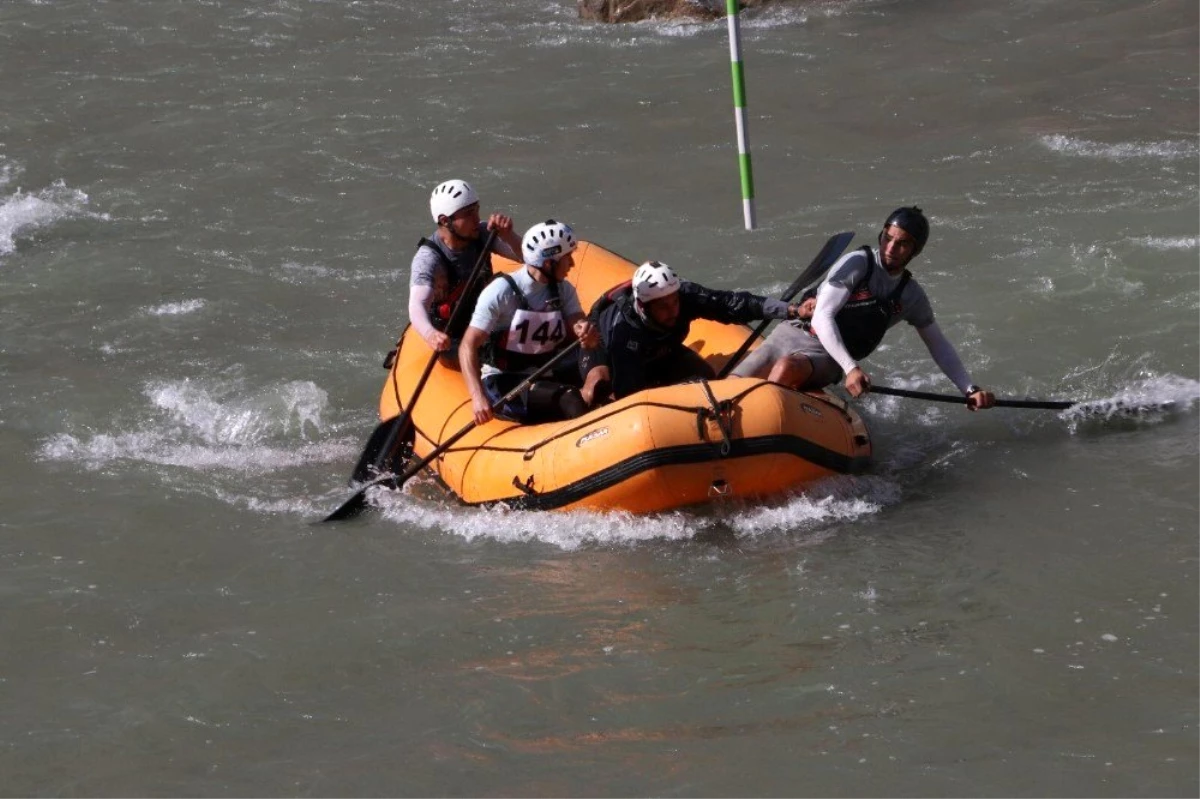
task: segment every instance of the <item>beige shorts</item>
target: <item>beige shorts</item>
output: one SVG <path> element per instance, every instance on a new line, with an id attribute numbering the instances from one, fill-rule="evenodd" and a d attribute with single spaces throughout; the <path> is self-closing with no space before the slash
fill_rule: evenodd
<path id="1" fill-rule="evenodd" d="M 786 356 L 803 356 L 813 365 L 813 373 L 800 389 L 813 390 L 839 382 L 843 376 L 841 368 L 823 348 L 817 338 L 795 323 L 781 323 L 774 328 L 763 343 L 738 364 L 732 371 L 733 376 L 767 377 L 775 361 Z"/>

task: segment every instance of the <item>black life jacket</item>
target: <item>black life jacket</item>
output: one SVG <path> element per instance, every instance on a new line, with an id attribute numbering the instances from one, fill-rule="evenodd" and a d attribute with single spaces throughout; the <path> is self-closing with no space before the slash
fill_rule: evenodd
<path id="1" fill-rule="evenodd" d="M 450 318 L 456 306 L 460 302 L 467 305 L 468 309 L 473 309 L 476 301 L 493 273 L 491 254 L 487 254 L 481 277 L 473 286 L 468 286 L 467 281 L 475 264 L 481 256 L 483 241 L 474 241 L 458 254 L 455 261 L 450 260 L 438 243 L 423 236 L 416 247 L 428 247 L 437 255 L 447 277 L 448 289 L 446 296 L 437 298 L 431 310 L 430 320 L 435 329 L 446 333 L 452 338 L 461 338 L 469 324 L 470 318 L 469 310 L 462 313 L 453 330 L 449 329 Z"/>
<path id="2" fill-rule="evenodd" d="M 606 347 L 611 341 L 613 329 L 620 324 L 625 324 L 637 331 L 633 336 L 640 344 L 639 357 L 648 363 L 671 354 L 684 343 L 690 331 L 690 324 L 681 307 L 680 320 L 670 329 L 662 329 L 638 313 L 632 290 L 632 280 L 616 285 L 598 298 L 589 312 L 589 318 L 599 331 Z"/>
<path id="3" fill-rule="evenodd" d="M 518 312 L 533 313 L 550 318 L 519 320 L 520 313 L 515 317 L 507 328 L 492 332 L 482 350 L 482 360 L 503 372 L 518 372 L 535 370 L 553 358 L 562 342 L 566 340 L 566 322 L 559 293 L 559 285 L 556 281 L 549 284 L 551 299 L 547 308 L 534 312 L 525 296 L 511 275 L 507 273 L 499 273 L 495 278 L 507 281 L 515 294 L 518 302 Z M 541 350 L 534 352 L 522 352 L 521 349 Z M 511 340 L 515 333 L 519 340 Z"/>
<path id="4" fill-rule="evenodd" d="M 621 300 L 628 302 L 628 298 L 632 296 L 632 279 L 621 282 L 598 297 L 589 310 L 588 317 L 592 324 L 598 326 L 601 316 L 607 309 Z"/>
<path id="5" fill-rule="evenodd" d="M 892 318 L 902 312 L 900 297 L 911 278 L 911 273 L 906 269 L 894 290 L 885 298 L 877 298 L 870 292 L 869 281 L 876 267 L 876 259 L 870 247 L 865 246 L 860 249 L 865 253 L 868 263 L 867 273 L 853 288 L 847 302 L 837 314 L 835 320 L 844 345 L 851 356 L 857 361 L 869 356 L 882 341 L 890 325 Z"/>

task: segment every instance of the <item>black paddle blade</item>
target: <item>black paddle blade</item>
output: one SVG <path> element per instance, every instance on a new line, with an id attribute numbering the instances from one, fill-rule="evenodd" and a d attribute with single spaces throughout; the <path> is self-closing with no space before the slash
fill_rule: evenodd
<path id="1" fill-rule="evenodd" d="M 335 522 L 347 520 L 357 517 L 367 508 L 366 489 L 363 489 L 357 492 L 331 513 L 323 519 L 323 522 Z"/>
<path id="2" fill-rule="evenodd" d="M 844 232 L 831 237 L 809 265 L 793 282 L 783 294 L 780 299 L 786 302 L 790 301 L 802 290 L 806 288 L 823 276 L 842 254 L 854 237 L 854 232 Z"/>
<path id="3" fill-rule="evenodd" d="M 407 425 L 407 431 L 401 432 L 396 429 L 408 420 L 402 415 L 380 423 L 371 434 L 355 467 L 349 480 L 351 486 L 371 480 L 383 473 L 400 471 L 410 455 L 413 435 L 411 425 Z M 404 436 L 398 447 L 394 447 L 392 436 L 399 434 Z"/>
<path id="4" fill-rule="evenodd" d="M 391 483 L 393 488 L 397 486 L 395 476 L 389 474 L 377 478 L 365 483 L 349 498 L 330 514 L 321 521 L 326 522 L 336 522 L 355 518 L 368 508 L 367 494 L 369 489 L 378 485 Z"/>
<path id="5" fill-rule="evenodd" d="M 830 237 L 812 261 L 784 292 L 779 299 L 784 302 L 789 302 L 803 289 L 809 286 L 826 273 L 842 254 L 855 235 L 851 232 L 844 232 Z M 750 335 L 735 352 L 717 374 L 717 379 L 722 379 L 728 376 L 746 354 L 756 338 L 763 334 L 770 321 L 765 319 L 755 327 Z"/>

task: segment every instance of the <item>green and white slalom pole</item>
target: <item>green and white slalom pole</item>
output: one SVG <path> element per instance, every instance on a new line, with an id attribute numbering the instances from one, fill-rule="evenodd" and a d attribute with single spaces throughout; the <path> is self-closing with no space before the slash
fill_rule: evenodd
<path id="1" fill-rule="evenodd" d="M 753 182 L 746 123 L 746 99 L 743 68 L 741 54 L 738 0 L 726 0 L 731 60 L 735 118 L 738 144 L 740 174 L 745 228 L 749 230 L 755 229 L 755 214 Z"/>

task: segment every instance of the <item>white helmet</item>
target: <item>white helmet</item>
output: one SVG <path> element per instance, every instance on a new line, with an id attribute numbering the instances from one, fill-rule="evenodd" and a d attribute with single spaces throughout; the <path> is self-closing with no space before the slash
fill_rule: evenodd
<path id="1" fill-rule="evenodd" d="M 522 241 L 522 252 L 524 263 L 535 268 L 541 268 L 546 259 L 555 262 L 576 249 L 577 243 L 572 228 L 568 225 L 551 219 L 533 226 L 525 234 Z"/>
<path id="2" fill-rule="evenodd" d="M 680 280 L 674 271 L 667 265 L 658 261 L 648 261 L 639 266 L 634 274 L 632 283 L 634 298 L 641 304 L 677 293 L 680 287 Z"/>
<path id="3" fill-rule="evenodd" d="M 466 207 L 479 202 L 478 196 L 473 188 L 464 181 L 455 179 L 443 182 L 433 190 L 430 200 L 430 211 L 436 223 L 442 215 L 449 217 L 458 211 Z"/>

